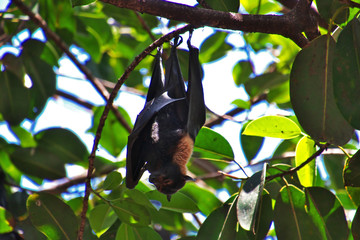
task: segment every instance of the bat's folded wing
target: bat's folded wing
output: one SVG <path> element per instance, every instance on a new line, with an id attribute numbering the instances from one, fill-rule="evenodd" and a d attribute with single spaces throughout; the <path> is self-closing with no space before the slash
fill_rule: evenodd
<path id="1" fill-rule="evenodd" d="M 168 96 L 167 92 L 164 92 L 163 94 L 151 101 L 146 103 L 145 108 L 138 114 L 132 133 L 128 136 L 127 152 L 126 171 L 127 169 L 126 178 L 126 184 L 129 189 L 135 187 L 141 177 L 144 170 L 143 170 L 146 160 L 139 155 L 139 150 L 144 151 L 143 146 L 136 146 L 142 144 L 146 144 L 145 141 L 138 141 L 136 140 L 142 137 L 142 133 L 145 127 L 149 124 L 151 124 L 151 121 L 156 114 L 163 108 L 169 104 L 178 101 L 185 101 L 185 98 L 181 98 L 173 99 Z"/>

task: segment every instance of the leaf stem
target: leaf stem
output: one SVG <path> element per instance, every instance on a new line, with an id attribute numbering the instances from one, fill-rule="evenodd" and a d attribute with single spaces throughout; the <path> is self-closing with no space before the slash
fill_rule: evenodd
<path id="1" fill-rule="evenodd" d="M 268 182 L 278 177 L 284 177 L 284 176 L 292 174 L 298 171 L 298 170 L 302 168 L 313 160 L 317 157 L 319 156 L 328 148 L 330 144 L 328 143 L 324 144 L 318 144 L 320 148 L 319 150 L 318 150 L 311 156 L 305 161 L 303 163 L 296 167 L 292 168 L 288 171 L 280 173 L 266 177 L 266 181 Z"/>

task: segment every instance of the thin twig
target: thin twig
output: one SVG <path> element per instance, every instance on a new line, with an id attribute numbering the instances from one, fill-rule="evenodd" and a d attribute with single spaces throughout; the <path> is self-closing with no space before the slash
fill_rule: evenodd
<path id="1" fill-rule="evenodd" d="M 120 88 L 125 81 L 129 75 L 140 62 L 156 48 L 161 46 L 164 42 L 169 41 L 174 37 L 185 32 L 190 30 L 192 28 L 189 24 L 183 27 L 169 33 L 163 36 L 155 41 L 150 45 L 141 53 L 139 54 L 127 68 L 123 74 L 117 82 L 112 92 L 111 93 L 101 117 L 96 133 L 92 151 L 89 157 L 89 163 L 87 179 L 86 184 L 85 195 L 83 201 L 83 208 L 81 214 L 81 221 L 78 236 L 78 240 L 82 240 L 85 226 L 86 214 L 88 206 L 88 201 L 91 190 L 91 185 L 90 181 L 94 167 L 94 161 L 96 153 L 97 148 L 100 140 L 102 131 L 109 112 L 115 98 Z"/>
<path id="2" fill-rule="evenodd" d="M 323 144 L 325 145 L 320 145 L 320 149 L 318 150 L 305 161 L 303 163 L 296 167 L 292 168 L 288 171 L 287 171 L 277 174 L 266 177 L 266 181 L 268 182 L 278 177 L 284 177 L 284 176 L 292 174 L 296 172 L 300 169 L 307 165 L 308 164 L 317 157 L 321 155 L 327 148 L 331 144 Z"/>

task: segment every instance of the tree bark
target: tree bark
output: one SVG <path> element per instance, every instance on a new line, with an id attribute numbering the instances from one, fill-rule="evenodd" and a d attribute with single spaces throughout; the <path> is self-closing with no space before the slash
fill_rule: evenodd
<path id="1" fill-rule="evenodd" d="M 101 0 L 101 1 L 115 6 L 153 15 L 184 22 L 191 24 L 195 27 L 207 26 L 224 29 L 248 32 L 257 32 L 271 34 L 278 34 L 291 39 L 300 47 L 304 47 L 308 42 L 302 33 L 310 28 L 314 27 L 309 13 L 310 3 L 308 0 L 299 0 L 295 7 L 289 12 L 283 15 L 255 15 L 235 13 L 218 11 L 210 9 L 193 7 L 186 5 L 158 0 Z"/>

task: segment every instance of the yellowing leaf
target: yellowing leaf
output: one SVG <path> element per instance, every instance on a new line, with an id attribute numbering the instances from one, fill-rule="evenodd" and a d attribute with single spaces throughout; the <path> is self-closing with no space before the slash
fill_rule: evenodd
<path id="1" fill-rule="evenodd" d="M 277 116 L 266 116 L 255 120 L 248 124 L 246 128 L 243 133 L 244 135 L 248 135 L 264 137 L 269 137 L 287 139 L 295 138 L 301 134 L 301 131 L 297 124 L 291 120 L 285 117 Z"/>
<path id="2" fill-rule="evenodd" d="M 307 136 L 303 136 L 305 137 L 301 138 L 297 145 L 296 150 L 295 162 L 296 166 L 299 166 L 315 153 L 316 149 L 315 148 L 315 142 Z M 313 186 L 314 181 L 316 172 L 316 165 L 315 160 L 314 160 L 309 163 L 299 170 L 297 172 L 300 182 L 304 187 L 309 187 Z"/>

